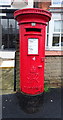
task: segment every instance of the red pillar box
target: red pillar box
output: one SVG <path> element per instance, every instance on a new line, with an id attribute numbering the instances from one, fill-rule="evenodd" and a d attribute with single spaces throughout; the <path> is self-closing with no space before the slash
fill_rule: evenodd
<path id="1" fill-rule="evenodd" d="M 15 11 L 14 16 L 14 18 L 18 21 L 19 27 L 20 43 L 20 88 L 21 92 L 26 93 L 24 94 L 35 95 L 42 93 L 44 90 L 44 66 L 45 50 L 45 44 L 46 28 L 47 23 L 51 18 L 51 13 L 47 11 L 41 9 L 33 8 L 26 8 L 28 9 L 24 9 Z"/>

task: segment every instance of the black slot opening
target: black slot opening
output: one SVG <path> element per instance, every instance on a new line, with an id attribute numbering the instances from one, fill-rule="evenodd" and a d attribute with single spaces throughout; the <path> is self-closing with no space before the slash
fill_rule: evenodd
<path id="1" fill-rule="evenodd" d="M 37 28 L 26 28 L 26 32 L 41 32 L 41 29 Z"/>

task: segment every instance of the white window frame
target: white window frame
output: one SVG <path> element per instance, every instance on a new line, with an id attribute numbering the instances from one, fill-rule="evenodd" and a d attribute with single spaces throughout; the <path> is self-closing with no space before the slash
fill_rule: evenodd
<path id="1" fill-rule="evenodd" d="M 49 34 L 49 39 L 48 39 L 48 46 L 47 46 L 47 37 L 46 37 L 46 50 L 63 50 L 63 46 L 61 46 L 61 34 L 63 34 L 63 32 L 60 31 L 60 32 L 54 32 L 54 22 L 55 20 L 59 20 L 62 21 L 63 19 L 60 17 L 60 19 L 59 18 L 55 18 L 54 15 L 52 16 L 51 21 L 49 22 L 49 33 L 46 32 L 47 34 Z M 53 34 L 60 34 L 60 41 L 59 41 L 59 46 L 53 46 Z M 47 30 L 47 27 L 46 30 Z M 61 16 L 61 14 L 60 15 Z M 52 28 L 52 29 L 51 29 Z M 47 36 L 47 35 L 46 36 Z"/>
<path id="2" fill-rule="evenodd" d="M 60 36 L 59 41 L 59 46 L 52 46 L 52 49 L 55 50 L 62 50 L 63 48 L 63 46 L 61 46 L 61 34 L 63 34 L 63 31 L 62 33 L 60 28 L 60 32 L 54 32 L 54 31 L 53 29 L 52 38 L 52 45 L 53 43 L 53 35 L 58 34 Z M 55 22 L 55 20 L 58 21 L 58 19 L 54 19 Z M 62 21 L 61 18 L 60 21 Z M 54 24 L 53 25 L 54 27 Z"/>

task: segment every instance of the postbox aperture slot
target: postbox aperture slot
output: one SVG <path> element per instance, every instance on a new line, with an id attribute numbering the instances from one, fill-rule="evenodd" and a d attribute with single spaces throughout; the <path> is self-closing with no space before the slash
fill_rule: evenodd
<path id="1" fill-rule="evenodd" d="M 38 55 L 38 38 L 28 38 L 28 55 Z"/>
<path id="2" fill-rule="evenodd" d="M 26 28 L 26 32 L 41 32 L 41 29 L 37 28 Z"/>

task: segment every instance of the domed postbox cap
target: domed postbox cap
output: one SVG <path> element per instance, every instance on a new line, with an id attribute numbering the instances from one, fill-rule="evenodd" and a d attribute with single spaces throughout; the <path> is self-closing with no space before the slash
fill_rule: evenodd
<path id="1" fill-rule="evenodd" d="M 18 22 L 22 21 L 21 22 L 27 21 L 25 22 L 30 22 L 34 21 L 39 22 L 43 20 L 46 22 L 48 22 L 51 18 L 51 13 L 48 11 L 42 9 L 36 8 L 28 8 L 24 9 L 21 9 L 14 12 L 14 17 Z M 42 20 L 39 20 L 40 19 Z"/>

